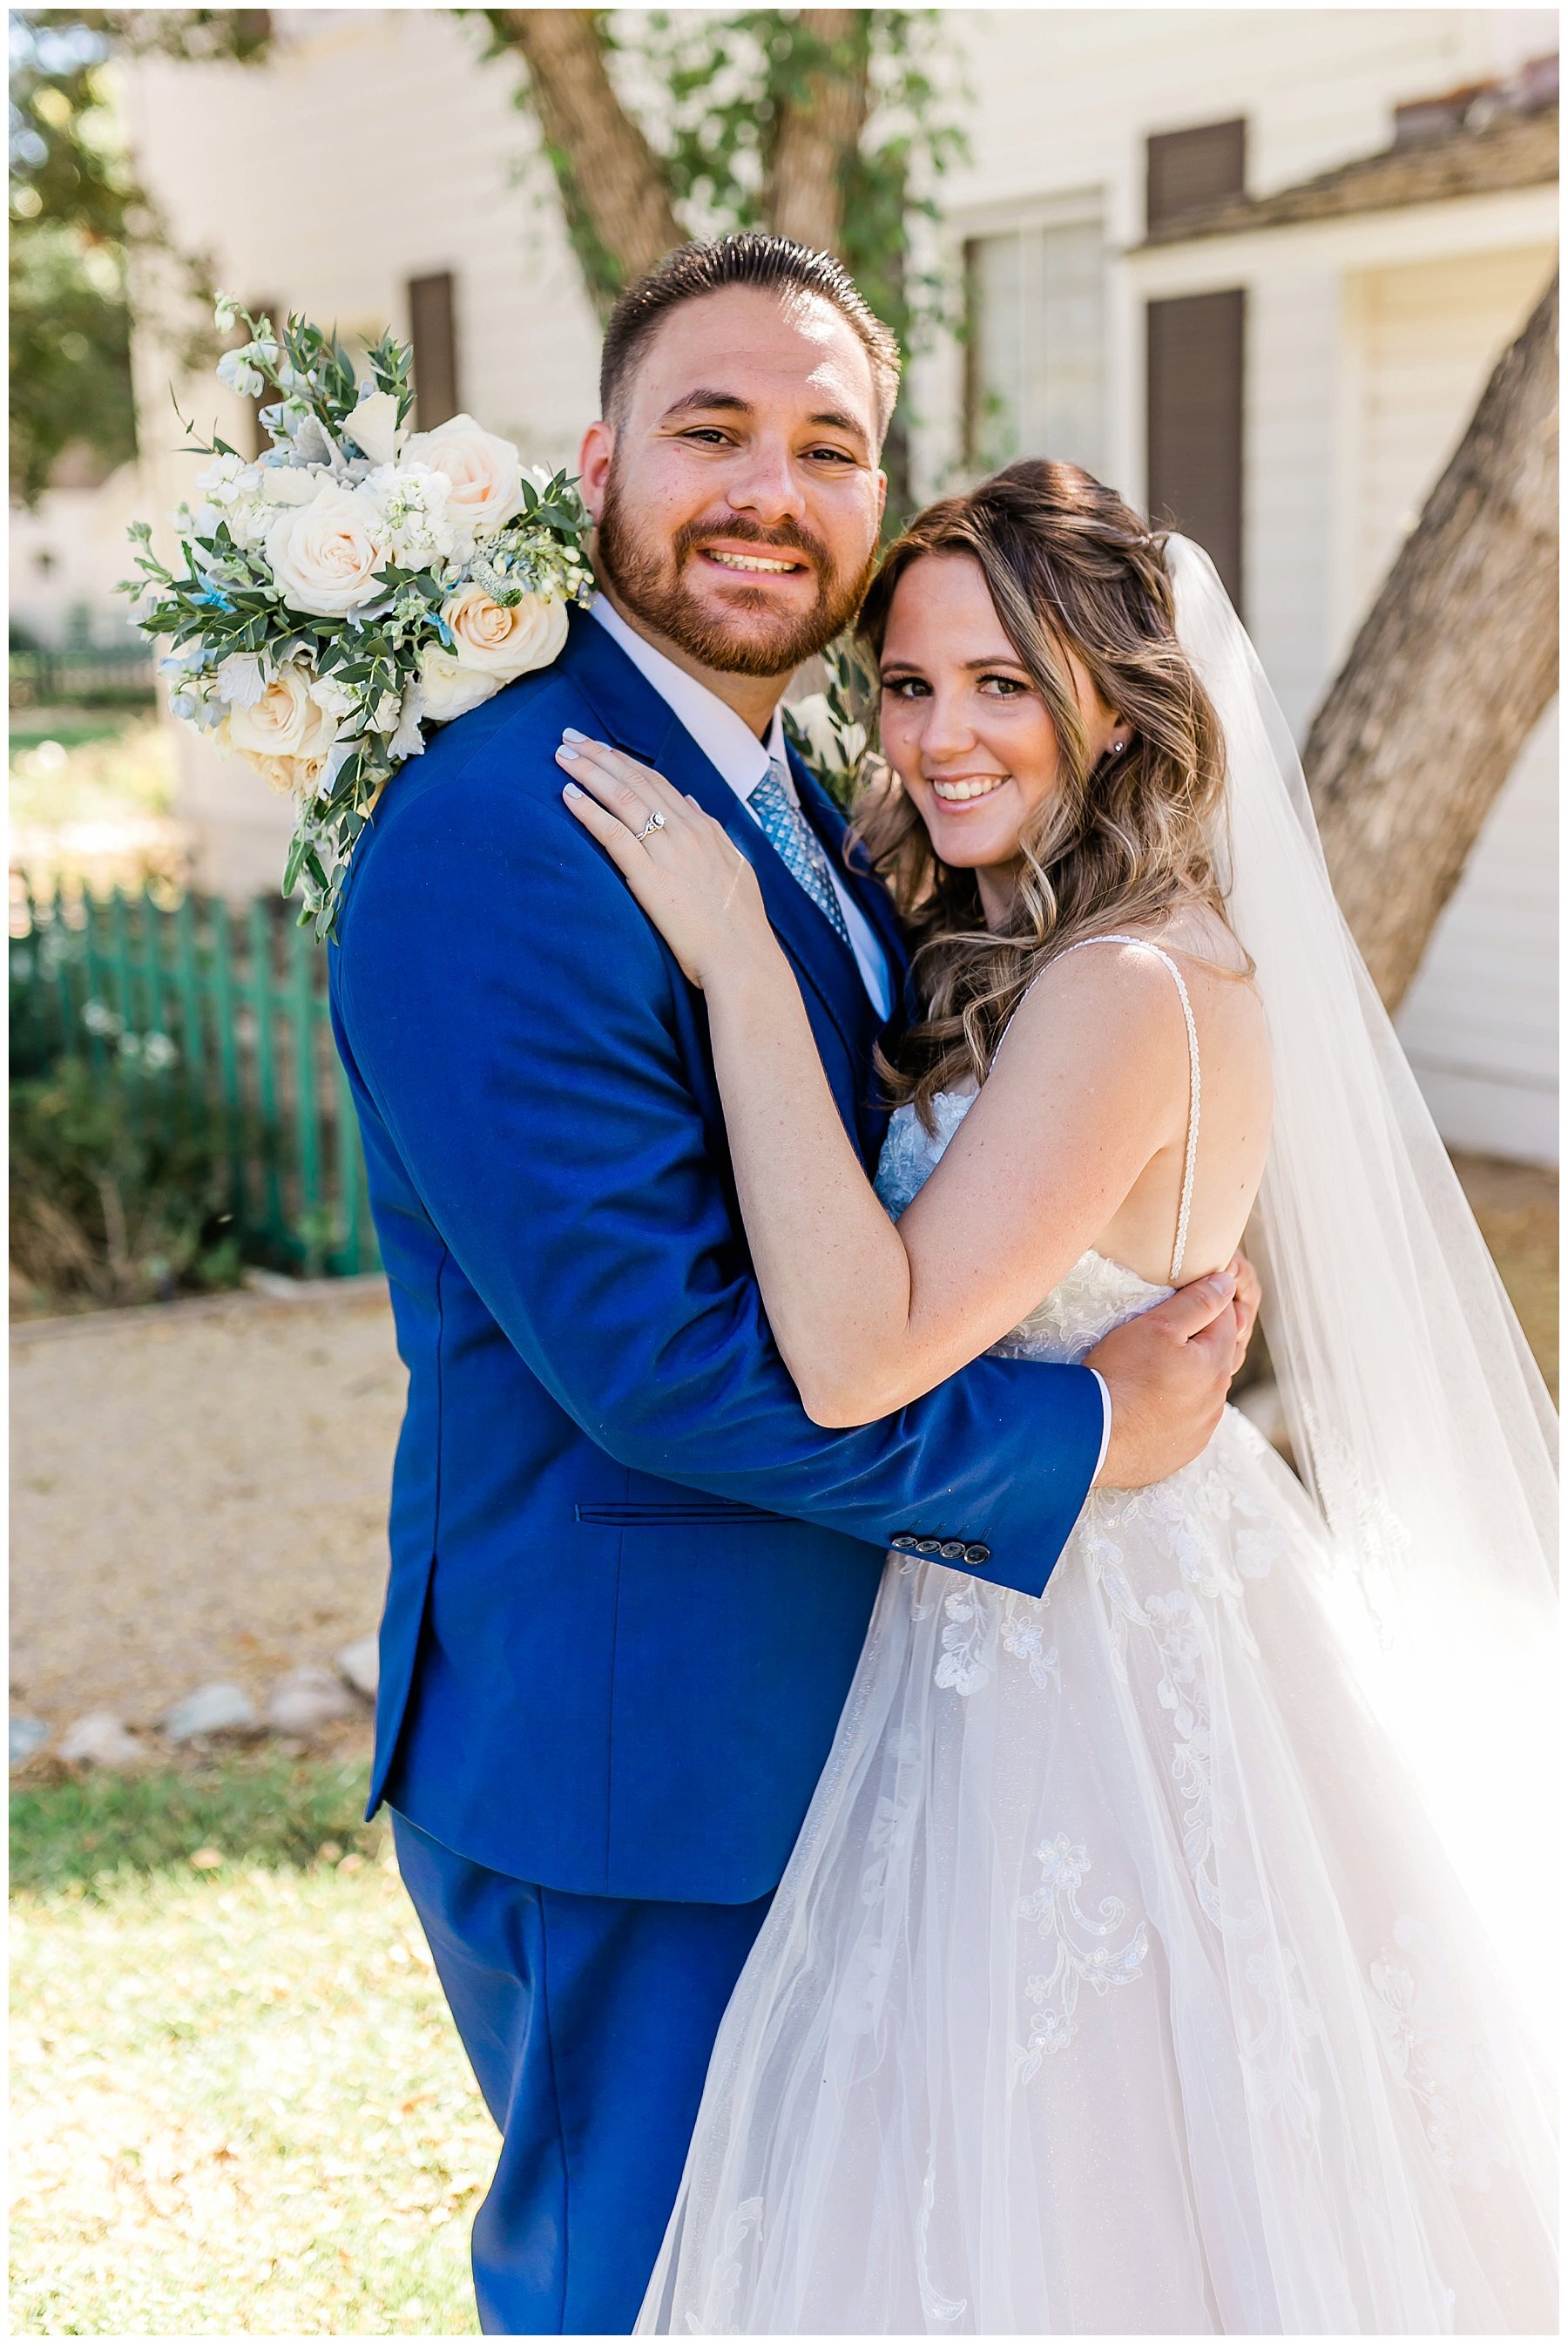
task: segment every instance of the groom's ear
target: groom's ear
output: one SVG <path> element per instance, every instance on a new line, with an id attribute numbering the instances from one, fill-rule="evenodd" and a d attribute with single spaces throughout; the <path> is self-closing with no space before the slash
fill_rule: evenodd
<path id="1" fill-rule="evenodd" d="M 578 459 L 579 486 L 585 506 L 595 522 L 599 519 L 614 447 L 615 433 L 613 425 L 601 419 L 590 424 L 584 435 Z"/>

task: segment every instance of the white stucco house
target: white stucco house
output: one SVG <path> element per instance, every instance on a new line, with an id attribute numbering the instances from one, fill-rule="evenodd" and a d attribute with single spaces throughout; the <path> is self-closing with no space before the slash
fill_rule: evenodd
<path id="1" fill-rule="evenodd" d="M 1232 586 L 1292 722 L 1302 732 L 1389 564 L 1459 438 L 1494 363 L 1527 318 L 1556 263 L 1555 15 L 1492 8 L 1151 9 L 951 9 L 943 23 L 971 158 L 942 179 L 930 258 L 964 293 L 970 335 L 941 338 L 913 368 L 910 404 L 914 485 L 922 497 L 1019 451 L 1071 456 L 1208 542 Z M 138 167 L 183 245 L 212 253 L 219 281 L 246 301 L 300 308 L 354 333 L 411 326 L 427 392 L 516 437 L 529 459 L 569 462 L 595 403 L 597 334 L 508 61 L 481 63 L 477 30 L 433 10 L 278 12 L 276 56 L 261 69 L 139 63 L 124 87 Z M 1402 1032 L 1450 1143 L 1540 1162 L 1555 1160 L 1555 709 L 1520 756 L 1402 1012 Z M 286 813 L 246 776 L 184 741 L 182 793 L 210 884 L 236 891 L 272 883 Z M 182 491 L 161 359 L 149 338 L 139 351 L 145 495 L 160 512 Z M 212 385 L 186 394 L 236 439 L 251 423 Z"/>

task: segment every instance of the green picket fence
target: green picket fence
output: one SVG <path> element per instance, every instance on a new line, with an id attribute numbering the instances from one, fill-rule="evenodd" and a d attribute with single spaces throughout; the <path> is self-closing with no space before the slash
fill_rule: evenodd
<path id="1" fill-rule="evenodd" d="M 13 894 L 10 949 L 13 1015 L 28 1015 L 56 1050 L 85 1058 L 108 1082 L 134 1070 L 188 1082 L 212 1105 L 228 1164 L 236 1219 L 273 1254 L 307 1276 L 358 1275 L 379 1267 L 358 1132 L 347 1080 L 332 1041 L 327 1014 L 326 952 L 279 898 L 260 898 L 234 910 L 223 901 L 186 894 L 172 903 L 116 892 L 106 900 L 62 893 L 40 900 L 25 883 Z"/>

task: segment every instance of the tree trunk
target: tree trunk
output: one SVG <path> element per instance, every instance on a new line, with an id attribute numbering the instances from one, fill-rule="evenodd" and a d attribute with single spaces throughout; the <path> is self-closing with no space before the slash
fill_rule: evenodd
<path id="1" fill-rule="evenodd" d="M 672 207 L 660 162 L 642 130 L 627 111 L 609 79 L 594 10 L 510 8 L 486 11 L 497 38 L 518 50 L 526 63 L 535 107 L 591 296 L 604 315 L 619 289 L 648 270 L 686 237 Z"/>
<path id="2" fill-rule="evenodd" d="M 780 107 L 767 192 L 767 212 L 771 231 L 817 249 L 837 253 L 841 240 L 845 162 L 858 148 L 869 102 L 869 15 L 864 9 L 802 9 L 796 19 L 796 36 L 805 54 L 805 71 Z"/>
<path id="3" fill-rule="evenodd" d="M 1556 687 L 1557 278 L 1497 367 L 1463 438 L 1394 563 L 1312 727 L 1302 757 L 1337 896 L 1385 1004 L 1393 1011 L 1404 995 L 1493 801 Z"/>

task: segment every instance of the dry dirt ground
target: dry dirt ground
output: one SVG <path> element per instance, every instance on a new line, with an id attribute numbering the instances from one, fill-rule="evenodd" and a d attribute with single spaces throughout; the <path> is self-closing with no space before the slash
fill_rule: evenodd
<path id="1" fill-rule="evenodd" d="M 307 1662 L 328 1664 L 337 1649 L 376 1627 L 384 1588 L 386 1499 L 405 1385 L 383 1284 L 377 1278 L 283 1301 L 254 1294 L 16 1326 L 12 1334 L 12 1701 L 57 1728 L 91 1708 L 113 1708 L 133 1725 L 151 1725 L 182 1695 L 216 1678 L 239 1682 L 260 1702 L 278 1675 Z"/>
<path id="2" fill-rule="evenodd" d="M 238 1681 L 260 1702 L 280 1673 L 306 1662 L 321 1662 L 377 1623 L 385 1578 L 385 1502 L 405 1383 L 380 1281 L 356 1282 L 286 1301 L 256 1295 L 17 1326 L 12 1334 L 13 1514 L 12 1702 L 60 1728 L 88 1709 L 112 1707 L 135 1726 L 150 1726 L 184 1693 L 218 1677 Z M 1556 1388 L 1557 1186 L 1552 1175 L 1473 1157 L 1460 1160 L 1461 1173 L 1543 1369 Z"/>

